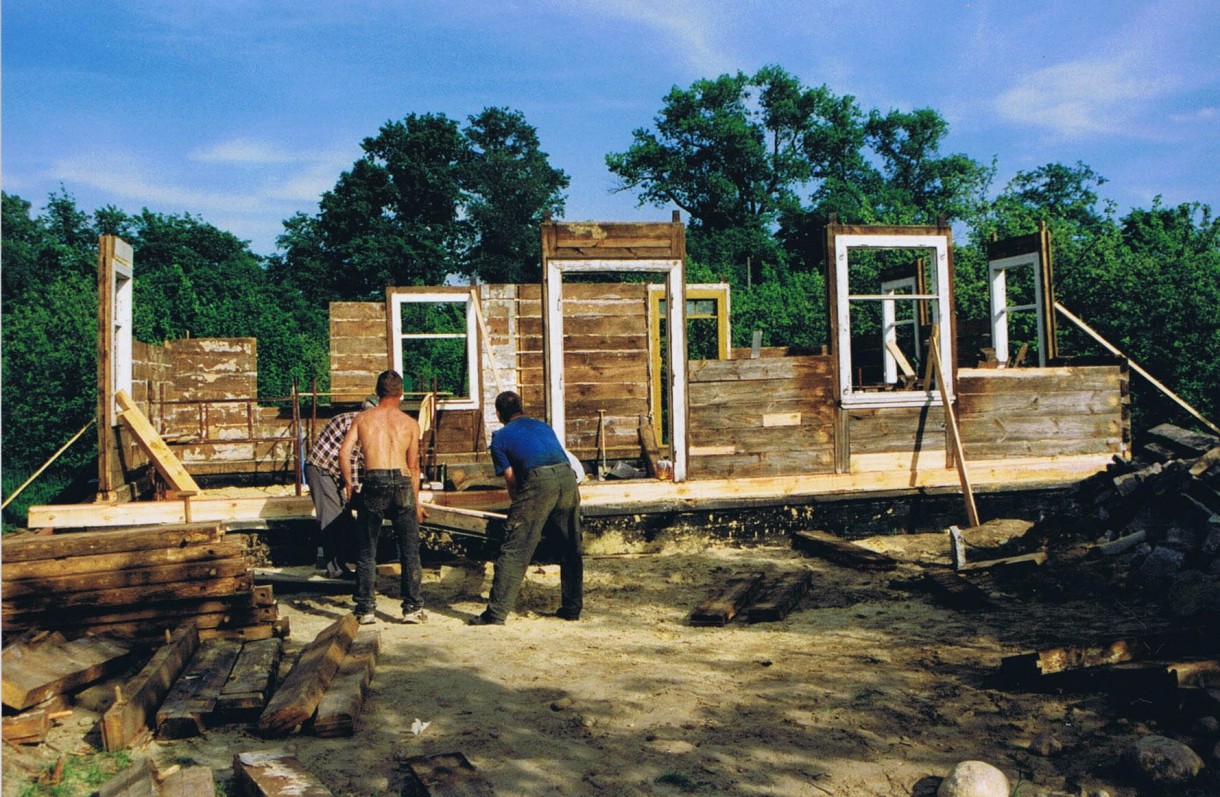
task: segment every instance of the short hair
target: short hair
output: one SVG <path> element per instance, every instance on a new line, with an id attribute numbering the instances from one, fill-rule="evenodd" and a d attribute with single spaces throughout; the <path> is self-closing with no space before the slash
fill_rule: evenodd
<path id="1" fill-rule="evenodd" d="M 503 391 L 495 398 L 495 407 L 497 414 L 502 420 L 506 420 L 524 412 L 522 401 L 520 395 L 513 391 Z"/>
<path id="2" fill-rule="evenodd" d="M 393 370 L 388 370 L 382 372 L 378 377 L 376 387 L 376 394 L 380 398 L 399 396 L 403 395 L 403 380 L 400 374 Z"/>

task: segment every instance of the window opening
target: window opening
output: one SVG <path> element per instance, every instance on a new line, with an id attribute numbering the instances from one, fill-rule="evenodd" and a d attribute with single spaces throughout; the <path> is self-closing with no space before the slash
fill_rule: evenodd
<path id="1" fill-rule="evenodd" d="M 992 342 L 1000 367 L 1005 367 L 1010 361 L 1012 348 L 1024 345 L 1036 353 L 1038 364 L 1045 367 L 1047 359 L 1045 349 L 1041 344 L 1045 337 L 1039 256 L 1037 252 L 989 261 Z"/>
<path id="2" fill-rule="evenodd" d="M 687 360 L 714 359 L 729 359 L 731 340 L 730 286 L 726 283 L 692 284 L 686 286 Z M 651 381 L 650 402 L 654 432 L 660 445 L 668 445 L 668 393 L 662 388 L 668 382 L 668 371 L 663 353 L 667 343 L 667 310 L 664 285 L 649 285 L 649 300 L 650 336 L 649 340 Z"/>
<path id="3" fill-rule="evenodd" d="M 473 294 L 469 289 L 416 291 L 394 288 L 389 291 L 392 329 L 393 361 L 403 377 L 406 392 L 430 393 L 435 385 L 438 396 L 438 409 L 478 409 L 480 392 L 477 322 Z"/>

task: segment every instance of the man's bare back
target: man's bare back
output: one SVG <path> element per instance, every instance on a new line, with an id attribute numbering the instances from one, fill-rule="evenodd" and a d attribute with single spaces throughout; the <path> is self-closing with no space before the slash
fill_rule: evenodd
<path id="1" fill-rule="evenodd" d="M 399 396 L 383 397 L 378 406 L 362 411 L 356 415 L 340 449 L 340 462 L 345 482 L 345 489 L 350 496 L 351 479 L 350 468 L 343 469 L 342 464 L 358 442 L 363 456 L 363 467 L 368 470 L 397 470 L 409 475 L 414 486 L 419 485 L 419 466 L 418 461 L 420 430 L 417 422 L 399 408 Z"/>

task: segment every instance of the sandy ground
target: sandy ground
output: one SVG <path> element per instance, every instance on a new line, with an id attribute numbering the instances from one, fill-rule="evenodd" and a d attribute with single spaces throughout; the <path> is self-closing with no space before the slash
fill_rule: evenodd
<path id="1" fill-rule="evenodd" d="M 337 795 L 385 795 L 394 770 L 408 757 L 461 751 L 491 783 L 499 797 L 550 795 L 930 795 L 956 761 L 979 758 L 1003 769 L 1021 794 L 1072 794 L 1104 787 L 1114 797 L 1140 794 L 1119 763 L 1122 750 L 1156 726 L 1119 717 L 1102 694 L 1051 695 L 1003 690 L 994 679 L 1001 657 L 1055 643 L 1149 630 L 1162 624 L 1156 608 L 1061 587 L 1031 595 L 1026 584 L 981 580 L 1002 605 L 992 612 L 944 609 L 918 587 L 921 566 L 948 566 L 947 543 L 942 534 L 871 538 L 862 544 L 904 560 L 894 573 L 866 573 L 803 555 L 783 541 L 743 548 L 691 542 L 630 549 L 610 539 L 593 540 L 587 545 L 585 614 L 578 623 L 547 616 L 558 605 L 558 567 L 531 567 L 517 612 L 504 627 L 468 627 L 465 621 L 484 607 L 491 565 L 461 562 L 427 570 L 424 586 L 430 621 L 421 627 L 397 624 L 396 577 L 379 579 L 382 655 L 354 738 L 322 739 L 300 734 L 281 740 L 264 740 L 238 725 L 217 729 L 200 739 L 146 744 L 135 755 L 153 755 L 163 765 L 194 762 L 209 765 L 229 791 L 233 752 L 288 748 Z M 731 575 L 796 568 L 811 571 L 813 589 L 784 621 L 709 628 L 688 625 L 689 610 Z M 292 622 L 286 662 L 324 627 L 352 609 L 348 596 L 280 592 L 280 612 Z M 88 732 L 89 711 L 82 710 L 52 737 L 53 749 L 81 753 L 98 743 Z M 19 794 L 20 774 L 41 752 L 7 750 L 4 796 Z M 1052 734 L 1063 750 L 1044 756 L 1029 748 L 1040 734 Z M 418 735 L 411 730 L 416 719 L 429 725 Z"/>

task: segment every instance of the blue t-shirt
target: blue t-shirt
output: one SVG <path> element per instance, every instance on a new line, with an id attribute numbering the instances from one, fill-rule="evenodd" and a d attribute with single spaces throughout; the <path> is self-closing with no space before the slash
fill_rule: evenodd
<path id="1" fill-rule="evenodd" d="M 493 434 L 490 449 L 496 475 L 501 475 L 511 466 L 517 479 L 525 476 L 530 470 L 541 467 L 568 463 L 567 455 L 551 427 L 542 421 L 524 416 L 518 416 Z"/>

